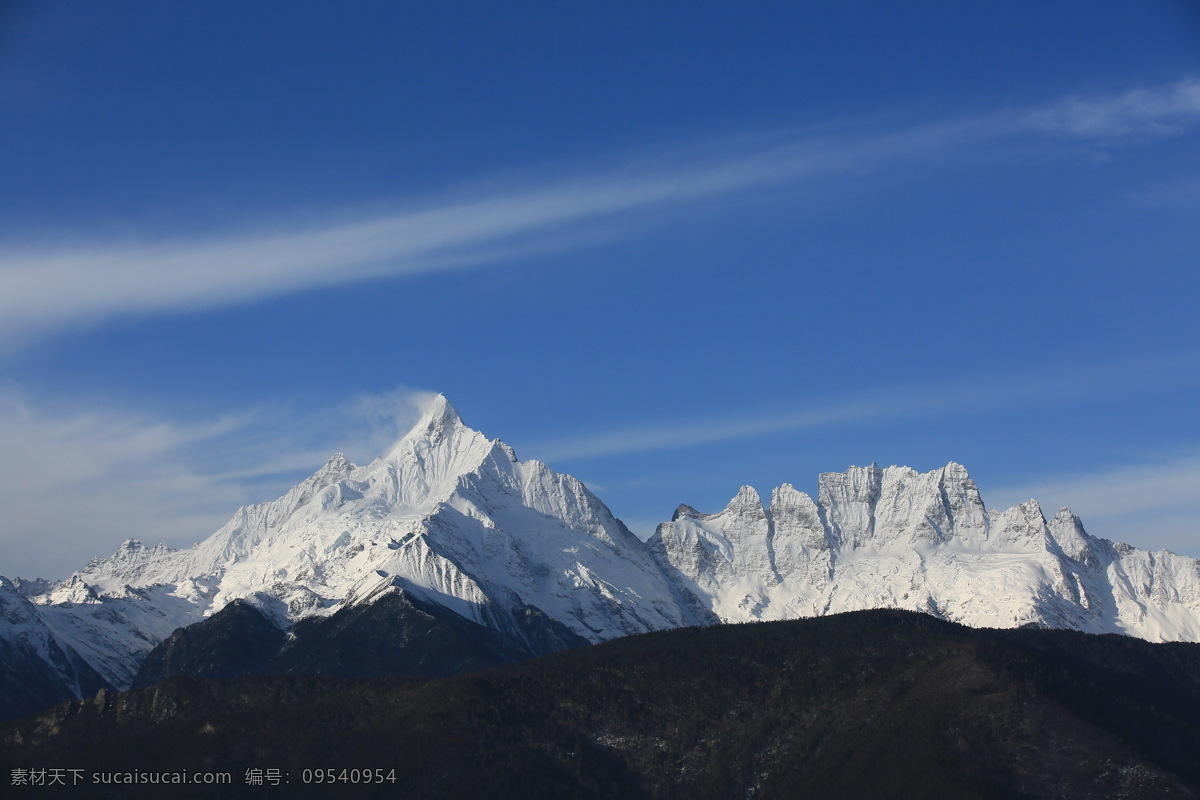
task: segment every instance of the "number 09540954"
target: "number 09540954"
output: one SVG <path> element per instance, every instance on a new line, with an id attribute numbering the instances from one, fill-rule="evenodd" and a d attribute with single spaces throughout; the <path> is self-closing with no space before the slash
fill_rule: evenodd
<path id="1" fill-rule="evenodd" d="M 395 769 L 344 768 L 340 769 L 332 768 L 302 769 L 301 776 L 302 782 L 306 784 L 352 784 L 395 783 L 397 779 Z"/>

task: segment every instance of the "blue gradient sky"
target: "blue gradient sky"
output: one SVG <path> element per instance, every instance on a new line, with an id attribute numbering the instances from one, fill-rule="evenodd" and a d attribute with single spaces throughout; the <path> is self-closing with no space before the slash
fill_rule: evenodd
<path id="1" fill-rule="evenodd" d="M 874 461 L 929 470 L 952 460 L 966 464 L 993 507 L 1036 496 L 1050 511 L 1069 504 L 1093 534 L 1200 556 L 1200 314 L 1200 11 L 1194 3 L 1145 2 L 681 3 L 245 3 L 205 2 L 11 3 L 0 6 L 0 451 L 0 574 L 62 576 L 130 536 L 184 546 L 212 532 L 241 504 L 274 498 L 337 450 L 368 461 L 411 420 L 425 392 L 444 392 L 471 425 L 586 481 L 640 534 L 684 503 L 715 512 L 746 482 L 765 494 L 785 480 L 813 493 L 818 473 Z"/>

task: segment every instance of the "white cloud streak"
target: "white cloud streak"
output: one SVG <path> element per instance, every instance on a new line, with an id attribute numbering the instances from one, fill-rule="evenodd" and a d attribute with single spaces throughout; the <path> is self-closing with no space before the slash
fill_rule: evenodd
<path id="1" fill-rule="evenodd" d="M 143 244 L 105 244 L 63 251 L 0 246 L 0 347 L 16 348 L 53 331 L 121 315 L 219 307 L 334 284 L 500 263 L 551 248 L 572 246 L 569 233 L 627 217 L 672 209 L 752 189 L 855 174 L 931 158 L 963 157 L 984 145 L 1048 137 L 1093 145 L 1116 146 L 1182 133 L 1200 123 L 1200 81 L 1190 79 L 1166 86 L 1099 98 L 1072 98 L 1043 107 L 926 124 L 884 133 L 799 137 L 767 145 L 742 145 L 704 156 L 662 158 L 611 173 L 456 202 L 426 203 L 424 208 L 358 220 L 310 224 L 306 229 Z"/>
<path id="2" fill-rule="evenodd" d="M 884 421 L 938 414 L 967 416 L 1036 405 L 1073 403 L 1085 400 L 1135 395 L 1175 385 L 1194 385 L 1200 369 L 1197 356 L 1188 355 L 1039 374 L 1027 372 L 1010 376 L 964 376 L 958 380 L 915 387 L 884 387 L 786 413 L 746 413 L 686 421 L 637 426 L 526 445 L 521 449 L 537 458 L 553 462 L 684 448 L 786 431 L 799 431 L 859 422 Z"/>
<path id="3" fill-rule="evenodd" d="M 1200 115 L 1200 80 L 1187 80 L 1155 89 L 1137 89 L 1115 97 L 1091 98 L 1073 97 L 1049 107 L 1030 111 L 1020 116 L 1021 124 L 1031 129 L 1092 138 L 1142 139 L 1179 134 Z"/>
<path id="4" fill-rule="evenodd" d="M 0 506 L 5 510 L 0 540 L 4 554 L 0 574 L 29 576 L 54 568 L 54 578 L 84 564 L 76 563 L 82 554 L 104 555 L 127 536 L 156 541 L 175 538 L 191 530 L 214 530 L 222 523 L 215 509 L 223 507 L 227 515 L 243 501 L 234 487 L 200 473 L 184 455 L 191 447 L 237 428 L 236 420 L 192 426 L 98 412 L 84 412 L 60 415 L 47 414 L 13 397 L 0 398 L 0 438 L 6 458 L 0 463 Z"/>

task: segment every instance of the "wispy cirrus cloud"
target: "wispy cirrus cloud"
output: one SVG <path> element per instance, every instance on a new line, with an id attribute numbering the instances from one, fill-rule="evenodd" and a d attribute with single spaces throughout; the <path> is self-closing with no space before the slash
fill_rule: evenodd
<path id="1" fill-rule="evenodd" d="M 71 407 L 50 408 L 10 392 L 0 394 L 0 506 L 5 512 L 0 534 L 0 576 L 62 577 L 83 566 L 88 558 L 108 554 L 126 537 L 185 546 L 219 529 L 241 505 L 274 498 L 319 467 L 336 450 L 362 462 L 371 459 L 414 423 L 430 394 L 400 387 L 390 392 L 352 398 L 337 408 L 302 414 L 286 408 L 254 409 L 209 421 L 178 421 L 126 410 Z"/>
<path id="2" fill-rule="evenodd" d="M 237 487 L 206 474 L 188 455 L 193 449 L 238 430 L 244 421 L 233 418 L 192 425 L 87 409 L 55 413 L 17 396 L 0 396 L 0 444 L 6 455 L 0 466 L 0 503 L 5 515 L 0 540 L 3 555 L 0 574 L 60 577 L 84 565 L 87 557 L 105 554 L 126 537 L 172 540 L 190 530 L 214 530 L 221 524 L 219 508 L 227 513 L 245 501 Z"/>
<path id="3" fill-rule="evenodd" d="M 1016 116 L 1020 126 L 1027 128 L 1083 137 L 1128 140 L 1174 135 L 1185 131 L 1200 114 L 1200 81 L 1190 79 L 1154 89 L 1137 89 L 1112 97 L 1072 97 L 1047 107 L 1030 110 Z"/>
<path id="4" fill-rule="evenodd" d="M 671 156 L 643 159 L 624 168 L 457 200 L 409 204 L 408 210 L 353 219 L 309 219 L 302 228 L 265 230 L 194 239 L 162 239 L 145 243 L 101 243 L 64 250 L 0 245 L 0 341 L 11 350 L 54 331 L 122 315 L 221 307 L 335 284 L 512 262 L 522 255 L 575 246 L 604 226 L 768 186 L 794 184 L 858 174 L 933 157 L 964 159 L 991 145 L 1045 138 L 1108 146 L 1130 145 L 1191 130 L 1200 125 L 1200 80 L 1188 79 L 1170 85 L 1096 98 L 1068 98 L 1054 104 L 893 129 L 750 139 L 719 147 L 676 148 Z"/>
<path id="5" fill-rule="evenodd" d="M 883 386 L 859 395 L 839 397 L 788 413 L 742 413 L 682 421 L 667 421 L 524 445 L 520 452 L 553 463 L 584 461 L 601 457 L 695 447 L 782 432 L 798 432 L 858 423 L 891 422 L 933 416 L 970 416 L 1048 405 L 1069 405 L 1200 385 L 1200 358 L 1193 354 L 1130 362 L 1119 362 L 1063 371 L 1022 372 L 1018 375 L 965 376 L 959 380 L 918 387 Z M 1034 498 L 1050 513 L 1065 505 L 1081 516 L 1091 534 L 1153 550 L 1165 548 L 1200 559 L 1200 452 L 1183 452 L 1127 461 L 1081 474 L 1055 476 L 1019 485 L 987 489 L 985 499 L 989 507 L 1003 509 Z M 645 537 L 654 527 L 644 520 L 634 527 Z"/>
<path id="6" fill-rule="evenodd" d="M 607 456 L 686 448 L 780 432 L 822 428 L 860 422 L 889 421 L 933 415 L 969 416 L 1027 407 L 1076 403 L 1085 400 L 1137 395 L 1177 386 L 1193 386 L 1200 382 L 1200 358 L 1191 354 L 1040 373 L 1028 371 L 1007 376 L 975 375 L 919 386 L 885 386 L 785 412 L 762 413 L 743 410 L 735 414 L 688 420 L 662 421 L 523 445 L 522 452 L 550 462 L 588 459 Z"/>
<path id="7" fill-rule="evenodd" d="M 1069 507 L 1080 516 L 1089 532 L 1102 537 L 1154 550 L 1165 548 L 1186 555 L 1200 558 L 1200 452 L 1170 455 L 1156 459 L 1079 474 L 1056 476 L 1017 486 L 1003 487 L 987 492 L 986 499 L 992 507 L 1005 508 L 1035 497 L 1049 514 L 1061 506 Z"/>

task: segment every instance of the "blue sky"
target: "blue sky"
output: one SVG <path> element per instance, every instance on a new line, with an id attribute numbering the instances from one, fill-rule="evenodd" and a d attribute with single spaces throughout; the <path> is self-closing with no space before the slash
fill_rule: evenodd
<path id="1" fill-rule="evenodd" d="M 0 538 L 0 574 L 62 576 L 130 536 L 184 546 L 212 532 L 241 504 L 274 498 L 337 451 L 368 461 L 412 419 L 421 397 L 443 391 L 471 425 L 586 481 L 642 535 L 683 503 L 715 512 L 746 482 L 765 494 L 784 481 L 814 493 L 818 474 L 872 461 L 931 469 L 953 460 L 966 464 L 992 507 L 1036 497 L 1050 510 L 1069 504 L 1093 534 L 1200 557 L 1200 321 L 1200 9 L 1187 2 L 668 3 L 205 3 L 10 3 L 0 7 Z"/>

